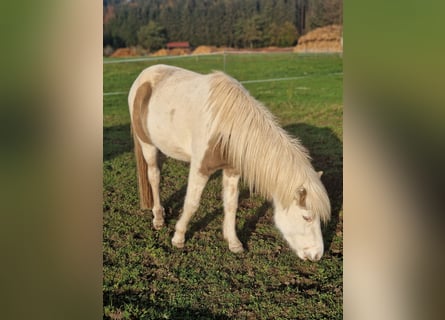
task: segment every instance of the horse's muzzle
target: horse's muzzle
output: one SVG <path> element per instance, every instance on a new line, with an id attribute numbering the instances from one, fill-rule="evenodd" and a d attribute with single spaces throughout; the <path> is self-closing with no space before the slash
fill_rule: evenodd
<path id="1" fill-rule="evenodd" d="M 298 254 L 299 257 L 304 260 L 317 261 L 319 261 L 321 258 L 323 254 L 323 248 L 317 247 L 313 247 L 311 248 L 307 248 L 303 250 L 302 254 Z"/>

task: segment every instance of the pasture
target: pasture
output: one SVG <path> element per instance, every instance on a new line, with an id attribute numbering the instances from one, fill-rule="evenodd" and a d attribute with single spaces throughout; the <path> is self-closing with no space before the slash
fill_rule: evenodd
<path id="1" fill-rule="evenodd" d="M 342 59 L 337 55 L 300 55 L 293 53 L 276 53 L 272 54 L 251 54 L 192 56 L 170 59 L 162 58 L 145 61 L 121 62 L 111 59 L 104 59 L 103 144 L 103 289 L 104 319 L 342 319 L 343 288 L 342 279 L 343 246 L 342 225 L 342 117 L 343 112 L 342 91 Z M 204 73 L 225 68 L 225 72 L 243 83 L 254 97 L 265 104 L 277 118 L 282 127 L 296 137 L 309 149 L 315 170 L 324 170 L 322 179 L 330 197 L 332 208 L 332 220 L 322 228 L 326 253 L 319 262 L 301 261 L 291 250 L 273 223 L 271 204 L 258 195 L 250 195 L 247 187 L 241 183 L 237 221 L 237 233 L 246 250 L 240 254 L 230 252 L 222 235 L 223 209 L 221 195 L 221 173 L 213 175 L 203 193 L 200 207 L 190 224 L 184 249 L 173 248 L 170 241 L 183 204 L 187 182 L 188 165 L 172 159 L 166 159 L 161 172 L 161 199 L 166 211 L 166 226 L 159 231 L 153 230 L 151 212 L 139 210 L 136 171 L 127 102 L 127 93 L 133 81 L 144 68 L 159 63 L 173 65 Z"/>

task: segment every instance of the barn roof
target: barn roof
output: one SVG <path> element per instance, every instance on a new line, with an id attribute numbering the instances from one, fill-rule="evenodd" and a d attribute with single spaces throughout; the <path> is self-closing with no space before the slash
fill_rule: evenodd
<path id="1" fill-rule="evenodd" d="M 185 41 L 186 42 L 170 42 L 166 45 L 168 49 L 175 48 L 190 48 L 190 46 L 189 42 Z"/>

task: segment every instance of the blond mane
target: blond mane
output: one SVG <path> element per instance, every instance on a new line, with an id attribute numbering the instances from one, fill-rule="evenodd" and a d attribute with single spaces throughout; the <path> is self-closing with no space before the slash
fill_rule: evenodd
<path id="1" fill-rule="evenodd" d="M 330 204 L 326 191 L 317 174 L 312 167 L 307 149 L 302 145 L 298 139 L 290 137 L 277 123 L 274 117 L 261 103 L 254 99 L 240 83 L 221 72 L 216 72 L 210 75 L 210 84 L 211 88 L 207 103 L 207 107 L 211 117 L 211 126 L 213 130 L 212 141 L 216 141 L 220 148 L 223 156 L 229 161 L 230 165 L 239 170 L 243 179 L 248 185 L 251 191 L 255 191 L 268 198 L 275 197 L 286 209 L 295 198 L 297 189 L 304 186 L 307 190 L 306 206 L 310 209 L 324 221 L 328 220 L 330 216 Z"/>

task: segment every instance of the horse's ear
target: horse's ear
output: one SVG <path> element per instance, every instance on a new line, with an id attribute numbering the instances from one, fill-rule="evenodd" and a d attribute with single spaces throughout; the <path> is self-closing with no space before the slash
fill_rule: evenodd
<path id="1" fill-rule="evenodd" d="M 319 177 L 320 179 L 323 174 L 323 171 L 318 171 L 317 173 Z"/>
<path id="2" fill-rule="evenodd" d="M 306 198 L 307 192 L 305 188 L 303 187 L 302 187 L 297 190 L 297 197 L 299 206 L 304 207 L 306 207 Z"/>

